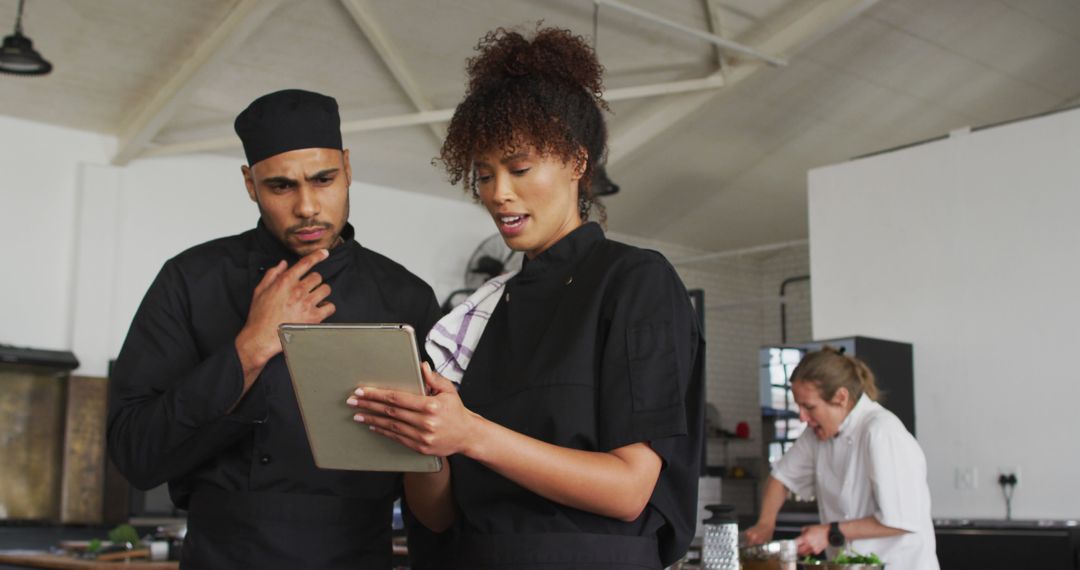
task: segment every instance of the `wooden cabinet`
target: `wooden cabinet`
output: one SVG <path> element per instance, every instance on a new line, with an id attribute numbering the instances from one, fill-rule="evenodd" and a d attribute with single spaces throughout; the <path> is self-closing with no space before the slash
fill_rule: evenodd
<path id="1" fill-rule="evenodd" d="M 107 378 L 72 376 L 68 372 L 79 364 L 70 352 L 29 349 L 0 345 L 0 521 L 36 521 L 67 524 L 99 524 L 127 520 L 126 489 L 110 493 L 106 448 Z M 113 513 L 109 507 L 116 504 L 115 497 L 122 499 L 123 511 Z"/>

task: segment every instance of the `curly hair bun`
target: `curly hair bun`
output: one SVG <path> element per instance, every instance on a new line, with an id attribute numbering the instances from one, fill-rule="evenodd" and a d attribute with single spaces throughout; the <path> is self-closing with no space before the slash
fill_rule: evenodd
<path id="1" fill-rule="evenodd" d="M 529 145 L 542 154 L 557 157 L 566 163 L 583 160 L 578 196 L 580 213 L 583 220 L 588 219 L 590 210 L 595 208 L 601 221 L 605 219 L 604 207 L 591 191 L 591 180 L 606 151 L 607 133 L 602 111 L 608 108 L 601 97 L 603 69 L 593 50 L 583 38 L 563 29 L 539 28 L 532 40 L 515 31 L 499 28 L 483 36 L 476 47 L 478 54 L 467 62 L 468 84 L 464 100 L 458 105 L 450 122 L 440 155 L 452 185 L 462 181 L 478 199 L 473 166 L 474 156 L 495 149 L 509 150 Z"/>
<path id="2" fill-rule="evenodd" d="M 564 29 L 554 28 L 540 28 L 531 42 L 517 31 L 499 28 L 486 34 L 478 43 L 475 49 L 481 54 L 468 60 L 467 67 L 469 82 L 466 95 L 518 77 L 537 76 L 580 87 L 593 96 L 598 103 L 605 107 L 601 97 L 603 89 L 602 80 L 603 68 L 599 63 L 593 50 L 584 38 Z"/>

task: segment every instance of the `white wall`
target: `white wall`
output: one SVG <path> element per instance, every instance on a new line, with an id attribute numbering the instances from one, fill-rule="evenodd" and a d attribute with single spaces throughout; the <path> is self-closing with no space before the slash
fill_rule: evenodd
<path id="1" fill-rule="evenodd" d="M 111 138 L 69 129 L 46 126 L 0 116 L 0 246 L 3 252 L 0 273 L 0 343 L 58 349 L 66 347 L 70 341 L 69 318 L 73 246 L 71 228 L 76 216 L 77 163 L 84 161 L 103 162 L 114 144 Z"/>
<path id="2" fill-rule="evenodd" d="M 481 205 L 459 199 L 463 191 L 458 187 L 447 187 L 447 198 L 439 198 L 377 186 L 353 184 L 350 220 L 357 230 L 357 239 L 367 247 L 388 256 L 423 278 L 433 287 L 440 302 L 451 292 L 464 286 L 464 275 L 467 261 L 481 241 L 497 232 L 496 226 Z"/>
<path id="3" fill-rule="evenodd" d="M 999 467 L 1020 467 L 1020 477 L 1013 504 L 1015 518 L 1078 517 L 1080 509 L 1077 403 L 1080 393 L 1075 363 L 1079 341 L 1080 305 L 1077 301 L 1080 274 L 1080 111 L 1073 110 L 811 171 L 809 178 L 809 218 L 811 253 L 813 331 L 816 339 L 860 334 L 914 343 L 917 433 L 928 460 L 934 516 L 1004 517 L 1004 500 L 996 481 Z M 976 468 L 977 489 L 958 489 L 956 470 Z"/>
<path id="4" fill-rule="evenodd" d="M 164 261 L 182 250 L 212 238 L 238 233 L 253 227 L 258 218 L 257 208 L 246 196 L 237 159 L 214 156 L 193 156 L 140 160 L 126 167 L 107 166 L 114 139 L 0 117 L 0 163 L 6 182 L 0 189 L 0 237 L 4 245 L 4 278 L 0 283 L 0 343 L 41 348 L 72 350 L 82 363 L 79 374 L 105 375 L 108 360 L 116 357 L 140 299 Z M 446 199 L 354 182 L 351 190 L 351 220 L 361 243 L 400 262 L 434 287 L 440 301 L 451 291 L 461 286 L 466 260 L 481 239 L 497 231 L 479 206 L 460 199 L 460 190 L 448 186 Z"/>

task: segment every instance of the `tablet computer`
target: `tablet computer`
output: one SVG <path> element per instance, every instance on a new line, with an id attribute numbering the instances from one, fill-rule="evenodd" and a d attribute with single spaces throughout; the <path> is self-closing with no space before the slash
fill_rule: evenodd
<path id="1" fill-rule="evenodd" d="M 408 324 L 323 324 L 284 324 L 279 327 L 279 336 L 311 449 L 317 467 L 329 469 L 406 472 L 435 472 L 441 469 L 441 458 L 421 454 L 372 431 L 351 419 L 357 411 L 344 402 L 358 385 L 387 388 L 419 394 L 424 392 L 414 331 Z"/>

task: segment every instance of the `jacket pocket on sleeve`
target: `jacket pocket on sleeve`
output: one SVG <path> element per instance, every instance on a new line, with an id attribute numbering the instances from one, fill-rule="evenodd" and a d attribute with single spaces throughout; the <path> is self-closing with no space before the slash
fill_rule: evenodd
<path id="1" fill-rule="evenodd" d="M 680 403 L 676 357 L 670 324 L 666 323 L 642 323 L 627 329 L 627 343 L 628 365 L 633 411 L 639 412 L 663 409 Z"/>

